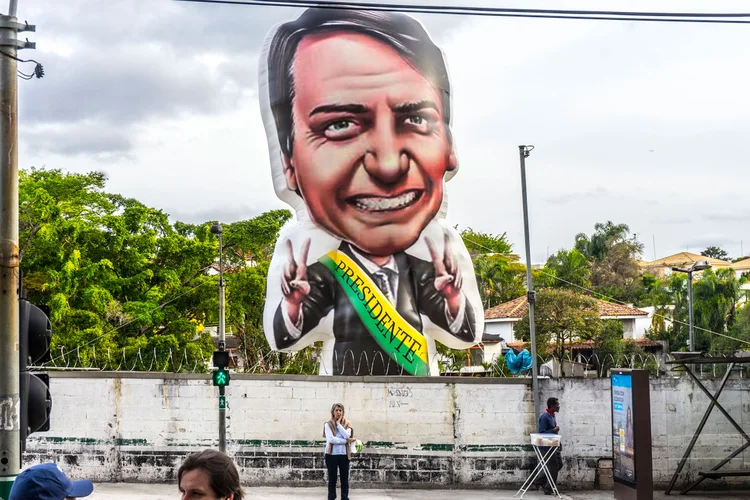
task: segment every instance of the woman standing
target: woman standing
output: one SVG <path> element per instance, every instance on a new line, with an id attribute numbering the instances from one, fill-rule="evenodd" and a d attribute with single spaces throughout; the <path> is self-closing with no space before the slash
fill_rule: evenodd
<path id="1" fill-rule="evenodd" d="M 345 410 L 341 403 L 335 403 L 331 409 L 331 419 L 324 426 L 324 435 L 326 439 L 325 460 L 328 472 L 328 500 L 336 500 L 337 471 L 341 478 L 341 500 L 349 500 L 348 494 L 349 486 L 349 470 L 351 455 L 349 444 L 355 441 L 350 423 L 344 416 Z"/>

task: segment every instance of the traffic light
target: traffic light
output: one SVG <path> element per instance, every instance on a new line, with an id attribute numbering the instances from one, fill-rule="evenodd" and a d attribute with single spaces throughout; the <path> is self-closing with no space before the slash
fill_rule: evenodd
<path id="1" fill-rule="evenodd" d="M 212 375 L 213 385 L 219 387 L 224 387 L 228 385 L 230 380 L 230 375 L 228 370 L 224 368 L 219 368 L 214 370 Z"/>
<path id="2" fill-rule="evenodd" d="M 20 421 L 20 438 L 21 450 L 24 451 L 27 437 L 34 432 L 49 430 L 49 425 L 52 402 L 49 390 L 49 377 L 46 373 L 28 372 L 28 364 L 37 365 L 50 360 L 51 324 L 47 313 L 40 308 L 30 303 L 24 298 L 19 298 L 19 355 Z"/>
<path id="3" fill-rule="evenodd" d="M 212 379 L 213 385 L 222 388 L 228 386 L 231 378 L 227 368 L 229 364 L 229 352 L 225 350 L 218 350 L 213 353 L 213 364 L 216 369 L 212 373 Z"/>

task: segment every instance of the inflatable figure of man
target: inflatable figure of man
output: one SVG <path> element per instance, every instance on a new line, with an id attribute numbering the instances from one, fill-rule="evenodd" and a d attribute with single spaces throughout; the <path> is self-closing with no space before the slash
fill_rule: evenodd
<path id="1" fill-rule="evenodd" d="M 261 65 L 261 98 L 277 194 L 296 209 L 300 223 L 280 237 L 270 268 L 264 325 L 270 345 L 279 350 L 299 350 L 317 340 L 325 340 L 322 373 L 342 375 L 436 374 L 435 340 L 457 349 L 474 345 L 482 330 L 482 309 L 469 256 L 458 234 L 445 224 L 444 182 L 456 172 L 457 164 L 450 128 L 450 84 L 442 52 L 435 46 L 420 23 L 404 14 L 311 8 L 295 20 L 276 27 L 268 37 Z"/>

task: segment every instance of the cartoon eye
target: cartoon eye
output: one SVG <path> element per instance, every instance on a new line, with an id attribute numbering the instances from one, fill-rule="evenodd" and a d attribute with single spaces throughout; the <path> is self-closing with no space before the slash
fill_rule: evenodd
<path id="1" fill-rule="evenodd" d="M 410 115 L 405 117 L 403 122 L 405 126 L 419 133 L 427 133 L 433 128 L 433 124 L 428 118 L 421 115 Z"/>
<path id="2" fill-rule="evenodd" d="M 332 122 L 325 127 L 325 135 L 328 139 L 335 140 L 341 140 L 350 138 L 357 134 L 359 127 L 357 123 L 348 119 L 343 119 Z"/>

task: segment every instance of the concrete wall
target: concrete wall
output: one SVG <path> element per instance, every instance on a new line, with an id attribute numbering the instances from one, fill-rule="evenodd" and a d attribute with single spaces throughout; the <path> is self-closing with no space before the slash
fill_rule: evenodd
<path id="1" fill-rule="evenodd" d="M 358 437 L 367 444 L 363 453 L 354 456 L 351 475 L 355 484 L 388 484 L 400 487 L 452 486 L 518 488 L 534 464 L 528 436 L 535 424 L 528 379 L 370 377 L 366 378 L 234 375 L 228 390 L 228 452 L 235 458 L 246 485 L 321 484 L 324 478 L 322 427 L 334 402 L 344 402 Z M 217 446 L 218 392 L 203 375 L 78 372 L 52 374 L 51 387 L 54 403 L 51 431 L 30 436 L 25 462 L 57 461 L 75 476 L 101 481 L 171 482 L 182 459 L 192 451 Z M 597 461 L 611 457 L 609 379 L 562 379 L 540 381 L 544 397 L 559 396 L 563 408 L 558 420 L 563 438 L 564 468 L 559 477 L 564 488 L 593 488 Z M 652 380 L 652 427 L 655 483 L 666 485 L 709 401 L 687 378 Z M 714 412 L 685 472 L 694 478 L 700 468 L 709 469 L 743 441 L 720 413 Z M 728 412 L 745 428 L 750 427 L 750 398 L 747 381 L 730 380 L 721 399 Z M 733 461 L 732 468 L 750 467 L 750 456 L 747 452 Z M 719 486 L 725 483 L 706 482 L 707 486 Z"/>

